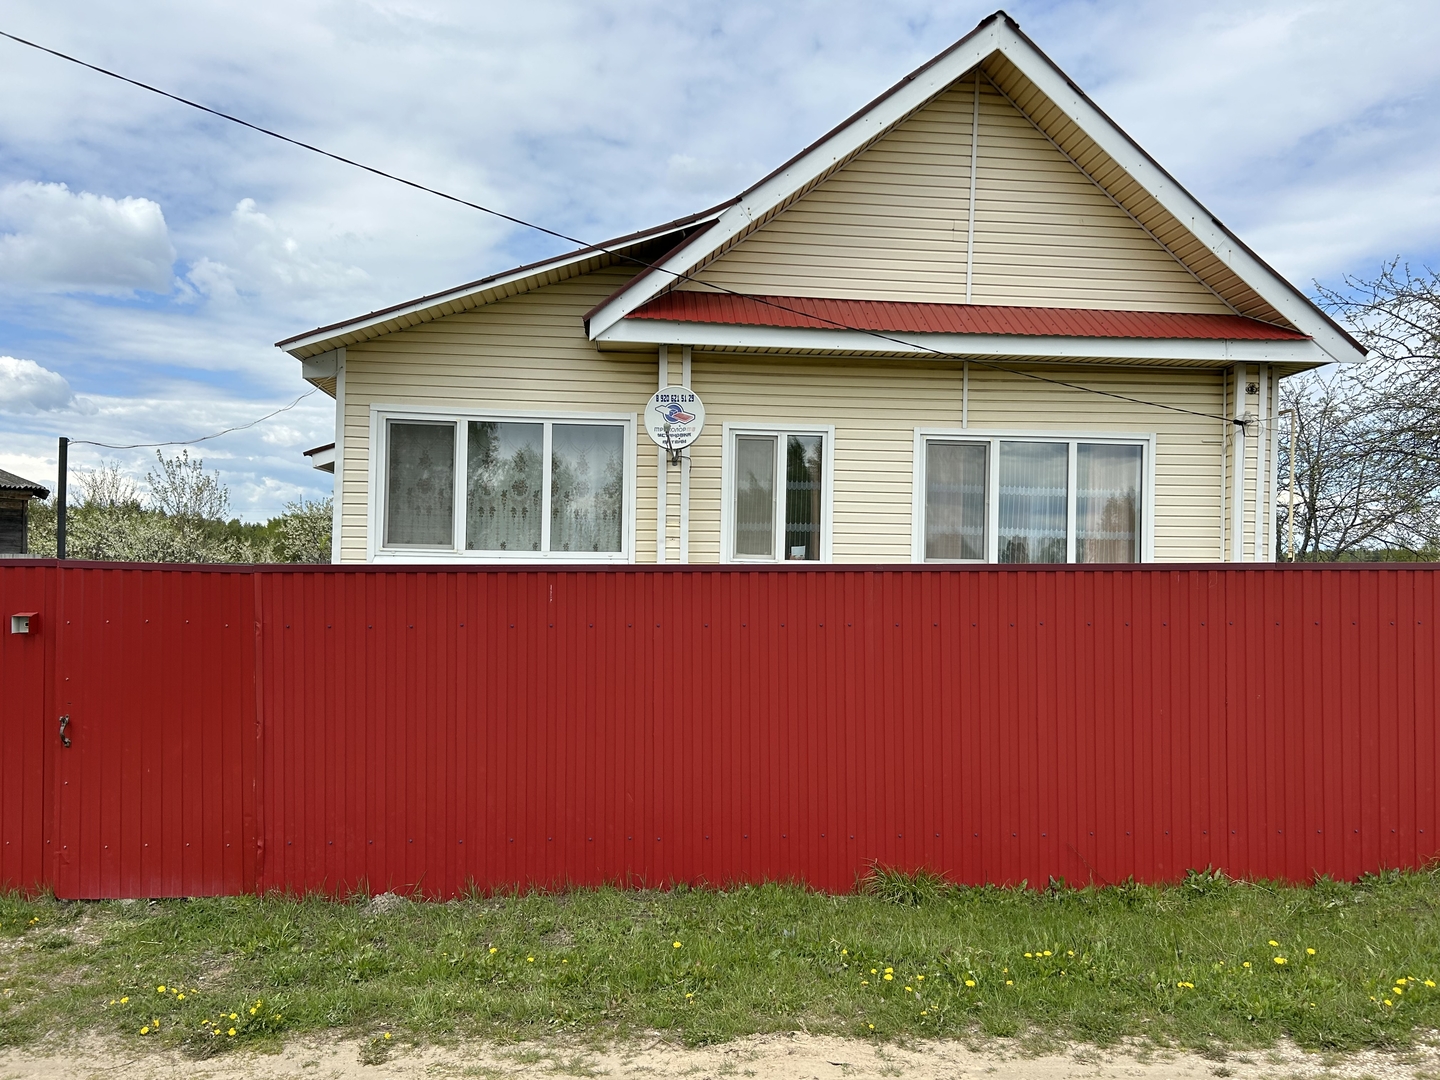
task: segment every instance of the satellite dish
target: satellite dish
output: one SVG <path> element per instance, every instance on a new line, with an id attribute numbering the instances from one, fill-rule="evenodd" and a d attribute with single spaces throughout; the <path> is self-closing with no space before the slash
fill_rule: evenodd
<path id="1" fill-rule="evenodd" d="M 648 435 L 657 445 L 669 451 L 672 464 L 679 464 L 681 451 L 692 444 L 699 436 L 704 427 L 705 409 L 698 395 L 685 386 L 667 386 L 651 396 L 645 410 L 645 425 Z"/>

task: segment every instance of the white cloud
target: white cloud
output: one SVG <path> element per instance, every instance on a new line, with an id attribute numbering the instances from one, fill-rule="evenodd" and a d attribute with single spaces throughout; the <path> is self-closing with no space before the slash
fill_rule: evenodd
<path id="1" fill-rule="evenodd" d="M 0 280 L 29 286 L 103 292 L 168 291 L 171 284 L 170 268 L 176 256 L 160 205 L 148 199 L 131 197 L 118 199 L 85 191 L 73 192 L 65 184 L 22 181 L 0 188 L 0 271 Z"/>
<path id="2" fill-rule="evenodd" d="M 0 355 L 0 411 L 11 413 L 38 413 L 80 408 L 84 411 L 83 404 L 74 394 L 67 380 L 57 372 L 48 369 L 31 360 Z"/>

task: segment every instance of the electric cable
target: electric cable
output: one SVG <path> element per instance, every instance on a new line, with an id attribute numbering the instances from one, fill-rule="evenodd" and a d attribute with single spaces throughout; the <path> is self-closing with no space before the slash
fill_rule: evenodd
<path id="1" fill-rule="evenodd" d="M 697 281 L 690 273 L 672 270 L 600 244 L 591 244 L 573 236 L 365 164 L 108 69 L 2 30 L 0 36 L 251 130 L 389 180 L 590 250 L 671 276 L 678 281 Z M 705 287 L 792 314 L 818 320 L 835 328 L 861 334 L 943 359 L 964 361 L 993 370 L 1094 395 L 1245 427 L 1248 421 L 1073 383 L 1016 367 L 948 352 L 871 329 L 865 329 L 796 309 L 764 297 L 743 293 L 707 282 Z M 146 445 L 185 445 L 179 442 Z"/>
<path id="2" fill-rule="evenodd" d="M 74 439 L 68 441 L 69 446 L 86 445 L 119 450 L 159 448 L 173 446 L 188 446 L 209 441 L 227 434 L 252 428 L 273 417 L 294 408 L 302 401 L 316 393 L 321 388 L 315 387 L 286 404 L 255 420 L 194 439 L 134 444 L 109 444 L 92 440 Z"/>

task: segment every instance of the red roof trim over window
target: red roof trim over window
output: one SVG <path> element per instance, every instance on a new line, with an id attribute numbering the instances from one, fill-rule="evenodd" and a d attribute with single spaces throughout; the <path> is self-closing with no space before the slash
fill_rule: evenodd
<path id="1" fill-rule="evenodd" d="M 1308 340 L 1308 335 L 1235 314 L 1204 314 L 880 301 L 774 296 L 743 296 L 695 291 L 673 291 L 647 303 L 626 318 L 733 325 L 897 332 L 1110 338 L 1239 340 Z"/>

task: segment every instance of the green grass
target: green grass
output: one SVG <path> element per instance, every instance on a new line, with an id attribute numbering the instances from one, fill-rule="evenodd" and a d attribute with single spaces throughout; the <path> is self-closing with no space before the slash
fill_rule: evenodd
<path id="1" fill-rule="evenodd" d="M 958 889 L 930 876 L 877 873 L 857 896 L 837 897 L 784 886 L 638 893 L 608 889 L 393 905 L 280 898 L 78 903 L 0 895 L 0 1045 L 20 1045 L 52 1035 L 98 1030 L 130 1043 L 180 1043 L 196 1054 L 326 1029 L 367 1038 L 378 1057 L 396 1040 L 479 1035 L 506 1040 L 563 1034 L 600 1039 L 659 1030 L 691 1044 L 768 1031 L 799 1029 L 882 1038 L 905 1034 L 1079 1039 L 1104 1044 L 1129 1036 L 1198 1049 L 1263 1045 L 1285 1035 L 1308 1047 L 1339 1049 L 1405 1045 L 1415 1032 L 1440 1028 L 1440 948 L 1440 873 L 1428 871 L 1304 887 L 1234 884 L 1216 875 L 1193 875 L 1180 886 L 1069 890 Z"/>

